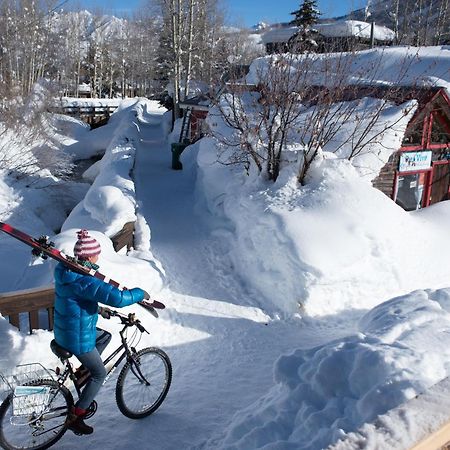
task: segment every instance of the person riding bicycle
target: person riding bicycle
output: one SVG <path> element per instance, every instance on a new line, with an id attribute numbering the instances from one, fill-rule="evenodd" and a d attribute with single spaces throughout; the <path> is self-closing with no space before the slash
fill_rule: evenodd
<path id="1" fill-rule="evenodd" d="M 93 428 L 84 422 L 84 418 L 91 403 L 94 399 L 107 375 L 100 353 L 110 340 L 110 335 L 100 350 L 96 345 L 96 338 L 100 330 L 96 327 L 99 313 L 99 303 L 114 307 L 125 307 L 149 298 L 148 293 L 140 288 L 135 288 L 123 291 L 97 278 L 87 275 L 83 275 L 72 271 L 60 262 L 55 269 L 54 337 L 57 343 L 74 354 L 81 363 L 90 373 L 90 380 L 83 390 L 79 399 L 67 417 L 66 426 L 77 434 L 89 434 L 93 433 Z M 83 229 L 77 232 L 78 238 L 74 247 L 74 255 L 87 267 L 98 269 L 97 262 L 102 249 L 96 239 L 90 236 L 87 230 Z"/>

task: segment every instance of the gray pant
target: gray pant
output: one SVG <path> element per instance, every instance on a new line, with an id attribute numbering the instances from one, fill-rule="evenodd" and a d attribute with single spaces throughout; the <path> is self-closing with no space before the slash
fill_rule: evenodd
<path id="1" fill-rule="evenodd" d="M 82 392 L 76 406 L 82 409 L 87 409 L 94 399 L 101 387 L 106 377 L 107 373 L 101 357 L 101 354 L 111 340 L 111 334 L 103 330 L 97 329 L 96 347 L 90 352 L 79 355 L 77 355 L 77 359 L 89 370 L 91 375 L 88 383 Z"/>

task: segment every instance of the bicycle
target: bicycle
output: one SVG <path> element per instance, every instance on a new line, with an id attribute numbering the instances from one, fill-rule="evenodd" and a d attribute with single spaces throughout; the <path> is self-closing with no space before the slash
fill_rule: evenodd
<path id="1" fill-rule="evenodd" d="M 8 376 L 0 374 L 0 378 L 7 387 L 9 393 L 0 407 L 0 446 L 7 450 L 43 450 L 55 444 L 67 432 L 66 419 L 70 408 L 75 404 L 72 392 L 65 384 L 72 385 L 77 396 L 80 397 L 81 389 L 87 381 L 86 376 L 78 378 L 69 359 L 73 354 L 61 347 L 53 339 L 51 349 L 63 364 L 63 368 L 48 369 L 37 363 L 16 366 L 16 373 Z M 140 341 L 142 334 L 148 332 L 132 312 L 127 315 L 105 308 L 112 317 L 118 317 L 123 327 L 120 333 L 121 343 L 103 362 L 107 368 L 107 376 L 103 384 L 109 381 L 111 375 L 126 357 L 126 361 L 120 372 L 116 383 L 115 396 L 117 405 L 122 414 L 131 419 L 140 419 L 148 416 L 158 409 L 167 395 L 172 379 L 172 366 L 169 358 L 163 350 L 155 347 L 143 348 L 137 352 L 135 345 Z M 94 399 L 85 418 L 93 417 L 98 407 Z M 129 339 L 127 336 L 128 328 L 136 327 Z M 108 368 L 111 361 L 115 362 Z"/>

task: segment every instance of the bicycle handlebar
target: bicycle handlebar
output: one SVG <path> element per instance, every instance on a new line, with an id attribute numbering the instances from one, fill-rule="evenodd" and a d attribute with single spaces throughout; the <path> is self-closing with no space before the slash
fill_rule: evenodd
<path id="1" fill-rule="evenodd" d="M 112 317 L 119 317 L 122 324 L 128 327 L 136 326 L 141 333 L 145 332 L 149 334 L 149 333 L 141 323 L 140 320 L 135 318 L 135 313 L 128 313 L 128 315 L 123 314 L 115 310 L 110 309 L 106 307 L 100 307 L 99 312 L 103 317 L 109 320 Z"/>

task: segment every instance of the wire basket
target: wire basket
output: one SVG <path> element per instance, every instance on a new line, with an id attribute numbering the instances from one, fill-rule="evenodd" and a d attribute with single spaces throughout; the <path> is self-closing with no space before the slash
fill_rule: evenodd
<path id="1" fill-rule="evenodd" d="M 12 405 L 13 407 L 13 416 L 27 416 L 33 414 L 41 414 L 47 407 L 49 402 L 51 387 L 47 386 L 22 386 L 20 385 L 15 387 Z"/>
<path id="2" fill-rule="evenodd" d="M 16 387 L 21 386 L 29 387 L 41 380 L 53 380 L 53 374 L 40 363 L 32 363 L 30 364 L 18 365 L 10 372 L 0 372 L 0 392 L 3 397 L 15 392 Z"/>

